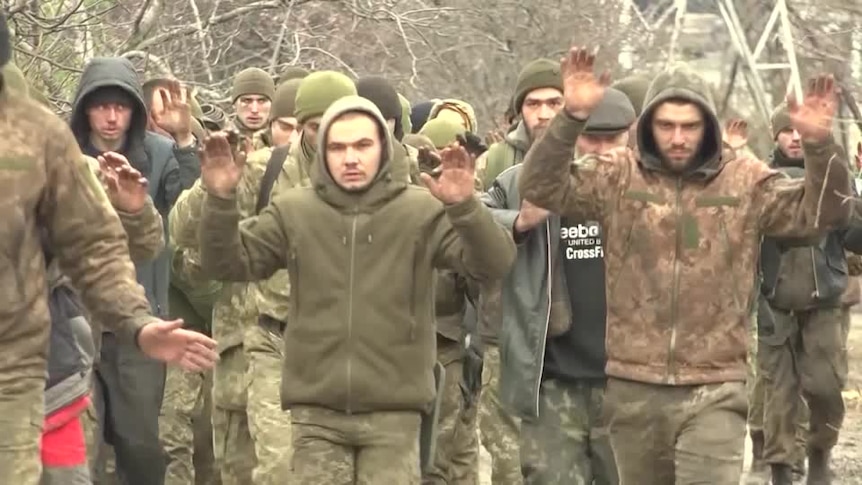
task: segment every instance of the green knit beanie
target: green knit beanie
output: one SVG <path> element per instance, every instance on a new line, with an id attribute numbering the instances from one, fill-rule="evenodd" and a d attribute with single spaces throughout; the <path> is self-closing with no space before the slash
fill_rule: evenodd
<path id="1" fill-rule="evenodd" d="M 402 114 L 401 119 L 402 129 L 404 134 L 412 134 L 412 124 L 410 116 L 411 114 L 411 105 L 409 100 L 405 97 L 399 93 L 398 95 L 401 106 Z"/>
<path id="2" fill-rule="evenodd" d="M 513 104 L 512 109 L 517 114 L 521 113 L 522 105 L 527 95 L 534 90 L 544 88 L 554 88 L 563 91 L 563 86 L 559 62 L 556 62 L 549 59 L 537 59 L 527 64 L 519 73 L 513 98 Z"/>
<path id="3" fill-rule="evenodd" d="M 357 95 L 355 83 L 348 77 L 341 73 L 333 71 L 319 71 L 311 74 L 303 79 L 298 88 L 295 101 L 295 110 L 294 115 L 297 119 L 298 123 L 302 124 L 314 117 L 323 115 L 332 103 L 344 97 Z"/>
<path id="4" fill-rule="evenodd" d="M 246 95 L 256 95 L 263 96 L 271 100 L 274 96 L 275 86 L 271 76 L 263 70 L 258 68 L 247 68 L 237 74 L 234 79 L 231 95 L 232 102 L 236 102 L 239 97 Z"/>
<path id="5" fill-rule="evenodd" d="M 295 116 L 295 111 L 296 95 L 302 79 L 294 78 L 282 83 L 277 87 L 273 101 L 270 117 L 273 120 L 285 117 L 291 117 Z"/>
<path id="6" fill-rule="evenodd" d="M 784 130 L 792 128 L 792 124 L 789 112 L 786 104 L 783 103 L 774 109 L 771 118 L 771 127 L 774 141 L 777 137 Z"/>
<path id="7" fill-rule="evenodd" d="M 22 71 L 14 64 L 10 62 L 4 65 L 1 70 L 4 88 L 8 88 L 12 92 L 26 96 L 29 96 L 29 91 L 28 84 Z"/>
<path id="8" fill-rule="evenodd" d="M 433 142 L 435 148 L 442 149 L 457 141 L 457 135 L 462 135 L 466 132 L 462 126 L 451 121 L 444 119 L 435 118 L 428 121 L 418 133 L 425 136 Z"/>
<path id="9" fill-rule="evenodd" d="M 624 78 L 612 84 L 612 87 L 622 92 L 628 97 L 634 108 L 637 116 L 639 117 L 642 111 L 647 91 L 651 83 L 652 79 L 643 75 L 633 75 Z"/>
<path id="10" fill-rule="evenodd" d="M 279 74 L 278 81 L 279 85 L 284 83 L 290 80 L 297 79 L 302 79 L 308 76 L 311 73 L 308 70 L 299 66 L 288 66 Z"/>

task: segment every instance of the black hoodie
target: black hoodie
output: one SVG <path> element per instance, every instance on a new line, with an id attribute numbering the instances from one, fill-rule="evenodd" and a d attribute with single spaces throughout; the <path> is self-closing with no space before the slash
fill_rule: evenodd
<path id="1" fill-rule="evenodd" d="M 131 62 L 126 59 L 114 57 L 110 58 L 96 58 L 89 62 L 83 71 L 74 100 L 70 124 L 71 129 L 84 153 L 94 157 L 101 154 L 90 142 L 90 125 L 85 112 L 88 98 L 101 88 L 119 88 L 126 92 L 134 102 L 132 121 L 127 133 L 125 146 L 119 151 L 128 158 L 131 165 L 141 172 L 149 181 L 149 194 L 163 219 L 167 234 L 168 214 L 182 191 L 190 187 L 199 175 L 199 163 L 194 146 L 180 149 L 169 138 L 147 131 L 148 115 L 141 84 Z M 159 316 L 168 317 L 168 287 L 170 268 L 170 256 L 167 248 L 155 261 L 136 264 L 138 280 L 144 287 L 154 313 Z"/>

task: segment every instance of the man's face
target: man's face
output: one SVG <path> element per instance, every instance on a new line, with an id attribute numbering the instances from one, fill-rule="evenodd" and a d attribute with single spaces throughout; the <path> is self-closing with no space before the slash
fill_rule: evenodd
<path id="1" fill-rule="evenodd" d="M 667 168 L 675 172 L 682 172 L 691 164 L 698 151 L 704 136 L 705 122 L 703 113 L 699 106 L 693 103 L 681 101 L 669 101 L 661 104 L 655 109 L 651 122 L 654 139 L 657 147 Z"/>
<path id="2" fill-rule="evenodd" d="M 529 92 L 525 97 L 521 107 L 521 114 L 531 139 L 535 141 L 541 136 L 548 127 L 552 119 L 563 108 L 563 97 L 562 92 L 554 88 L 541 88 Z"/>
<path id="3" fill-rule="evenodd" d="M 576 151 L 579 156 L 586 155 L 601 155 L 614 149 L 624 147 L 628 144 L 629 134 L 627 130 L 616 134 L 581 134 L 576 141 Z"/>
<path id="4" fill-rule="evenodd" d="M 243 95 L 238 98 L 235 104 L 235 110 L 242 125 L 251 130 L 258 130 L 264 127 L 269 117 L 271 106 L 271 100 L 265 96 L 257 95 Z"/>
<path id="5" fill-rule="evenodd" d="M 130 127 L 133 113 L 133 109 L 130 104 L 124 103 L 111 102 L 111 103 L 98 104 L 89 106 L 86 111 L 91 132 L 101 139 L 107 141 L 117 141 L 123 138 Z"/>
<path id="6" fill-rule="evenodd" d="M 800 135 L 797 131 L 791 128 L 787 128 L 778 133 L 776 140 L 779 149 L 788 159 L 799 159 L 803 158 L 803 153 Z"/>
<path id="7" fill-rule="evenodd" d="M 276 146 L 285 146 L 295 141 L 299 134 L 297 119 L 294 117 L 282 117 L 272 121 L 270 125 L 273 144 Z"/>
<path id="8" fill-rule="evenodd" d="M 321 121 L 323 116 L 317 116 L 308 119 L 301 127 L 302 136 L 307 136 L 309 141 L 316 146 L 317 144 L 317 139 Z"/>
<path id="9" fill-rule="evenodd" d="M 382 151 L 382 145 L 380 129 L 378 125 L 370 116 L 360 113 L 349 113 L 340 117 L 330 125 L 325 148 L 325 155 L 328 170 L 338 186 L 349 192 L 362 190 L 368 187 L 374 179 L 380 167 Z"/>

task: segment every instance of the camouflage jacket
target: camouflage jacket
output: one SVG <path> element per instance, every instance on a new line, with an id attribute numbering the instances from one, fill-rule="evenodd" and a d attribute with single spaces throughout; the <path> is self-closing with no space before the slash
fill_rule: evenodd
<path id="1" fill-rule="evenodd" d="M 240 122 L 238 117 L 234 117 L 233 122 L 234 128 L 243 136 L 248 138 L 251 143 L 253 152 L 263 149 L 271 147 L 271 135 L 268 127 L 257 130 L 251 130 L 247 128 Z"/>
<path id="2" fill-rule="evenodd" d="M 574 143 L 585 124 L 563 113 L 557 115 L 545 135 L 532 148 L 525 160 L 519 187 L 523 198 L 562 216 L 581 216 L 601 223 L 606 232 L 607 348 L 609 376 L 658 384 L 691 385 L 746 379 L 746 342 L 756 291 L 755 278 L 761 236 L 803 237 L 846 225 L 849 214 L 844 199 L 850 192 L 850 176 L 840 148 L 833 143 L 804 144 L 806 175 L 804 179 L 787 179 L 761 161 L 720 152 L 721 128 L 710 100 L 694 93 L 708 93 L 708 86 L 683 65 L 658 76 L 650 89 L 638 132 L 639 152 L 624 148 L 599 158 L 591 157 L 574 161 Z M 698 156 L 700 165 L 680 176 L 665 170 L 654 148 L 650 121 L 655 108 L 667 99 L 683 97 L 699 105 L 708 114 Z"/>
<path id="3" fill-rule="evenodd" d="M 0 333 L 3 337 L 0 347 L 0 387 L 12 393 L 30 378 L 37 389 L 44 386 L 50 320 L 46 297 L 46 270 L 40 231 L 47 230 L 47 247 L 81 295 L 85 306 L 122 339 L 132 342 L 143 325 L 154 320 L 144 293 L 136 281 L 134 268 L 128 254 L 127 239 L 120 221 L 79 149 L 69 129 L 61 120 L 34 101 L 12 96 L 5 89 L 0 92 L 0 129 L 5 145 L 0 162 L 0 205 L 3 215 L 0 257 L 0 275 L 3 291 L 0 295 Z"/>
<path id="4" fill-rule="evenodd" d="M 218 349 L 220 353 L 234 347 L 242 345 L 246 327 L 257 322 L 257 309 L 254 296 L 254 285 L 247 283 L 223 283 L 218 298 L 213 306 L 212 335 L 218 342 Z M 170 214 L 170 238 L 177 248 L 183 250 L 184 274 L 191 280 L 201 281 L 198 232 L 203 204 L 206 193 L 199 179 L 190 190 L 183 192 Z M 236 191 L 239 211 L 242 218 L 247 219 L 254 215 L 260 184 L 265 168 L 266 159 L 262 164 L 257 162 L 261 159 L 249 156 L 243 174 Z"/>

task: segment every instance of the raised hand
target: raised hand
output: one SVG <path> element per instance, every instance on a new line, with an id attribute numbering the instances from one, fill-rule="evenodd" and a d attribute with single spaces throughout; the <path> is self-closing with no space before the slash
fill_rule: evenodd
<path id="1" fill-rule="evenodd" d="M 726 122 L 722 135 L 723 135 L 723 141 L 734 150 L 739 150 L 748 144 L 748 125 L 747 121 L 740 119 L 731 119 Z"/>
<path id="2" fill-rule="evenodd" d="M 228 139 L 228 134 L 224 132 L 216 132 L 205 139 L 199 151 L 199 157 L 201 165 L 201 181 L 208 192 L 218 196 L 226 198 L 230 197 L 240 181 L 245 163 L 248 150 L 247 145 L 235 151 Z"/>
<path id="3" fill-rule="evenodd" d="M 153 120 L 157 126 L 169 134 L 177 140 L 191 134 L 191 106 L 189 101 L 190 95 L 188 88 L 183 88 L 178 81 L 171 81 L 167 87 L 159 87 L 154 91 L 152 103 L 152 114 Z"/>
<path id="4" fill-rule="evenodd" d="M 803 142 L 823 142 L 832 136 L 833 121 L 839 106 L 838 96 L 840 89 L 836 84 L 833 75 L 822 75 L 809 80 L 804 99 L 801 103 L 797 100 L 795 94 L 791 92 L 787 98 L 787 104 L 792 126 L 800 135 Z"/>
<path id="5" fill-rule="evenodd" d="M 116 209 L 130 213 L 137 213 L 145 207 L 148 196 L 148 181 L 140 172 L 132 167 L 125 156 L 115 152 L 107 152 L 97 158 L 109 200 Z"/>
<path id="6" fill-rule="evenodd" d="M 561 59 L 561 72 L 564 89 L 565 109 L 569 115 L 577 119 L 586 120 L 594 109 L 599 105 L 604 97 L 605 91 L 610 84 L 610 74 L 606 72 L 598 76 L 594 73 L 595 54 L 587 51 L 585 47 L 573 47 L 566 56 Z"/>
<path id="7" fill-rule="evenodd" d="M 457 204 L 473 197 L 475 186 L 475 158 L 470 155 L 465 148 L 456 143 L 440 151 L 440 160 L 439 175 L 435 176 L 429 173 L 422 173 L 421 178 L 428 189 L 438 200 L 448 205 Z"/>

